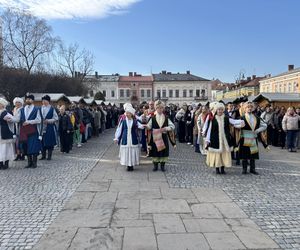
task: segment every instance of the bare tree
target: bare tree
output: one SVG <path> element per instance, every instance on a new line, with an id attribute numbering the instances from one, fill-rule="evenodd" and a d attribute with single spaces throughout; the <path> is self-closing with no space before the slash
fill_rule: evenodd
<path id="1" fill-rule="evenodd" d="M 67 47 L 61 42 L 60 41 L 57 61 L 59 65 L 61 71 L 65 74 L 71 75 L 74 78 L 78 78 L 82 81 L 86 75 L 87 75 L 93 70 L 94 62 L 94 55 L 89 51 L 85 49 L 80 49 L 78 44 L 77 43 L 71 44 Z M 76 73 L 78 72 L 79 74 Z"/>
<path id="2" fill-rule="evenodd" d="M 29 73 L 35 70 L 38 70 L 50 52 L 54 49 L 57 38 L 52 36 L 52 28 L 48 25 L 44 19 L 40 19 L 28 13 L 8 9 L 1 15 L 3 26 L 3 42 L 4 62 L 7 66 L 24 69 Z"/>

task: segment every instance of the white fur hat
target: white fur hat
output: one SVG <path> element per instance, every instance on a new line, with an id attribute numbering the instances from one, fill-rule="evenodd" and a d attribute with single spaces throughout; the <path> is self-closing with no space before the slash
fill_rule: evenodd
<path id="1" fill-rule="evenodd" d="M 209 104 L 209 108 L 210 110 L 214 110 L 216 105 L 218 102 L 212 102 Z"/>
<path id="2" fill-rule="evenodd" d="M 125 111 L 127 107 L 132 107 L 132 104 L 130 103 L 125 103 L 123 106 L 123 107 Z"/>
<path id="3" fill-rule="evenodd" d="M 13 103 L 15 106 L 17 102 L 21 103 L 23 105 L 24 104 L 24 100 L 22 98 L 18 97 L 16 97 L 15 99 L 14 97 Z"/>
<path id="4" fill-rule="evenodd" d="M 5 107 L 9 104 L 4 98 L 0 98 L 0 104 L 1 104 Z"/>
<path id="5" fill-rule="evenodd" d="M 219 102 L 217 102 L 214 107 L 215 112 L 217 109 L 221 109 L 225 110 L 225 105 L 223 103 Z"/>
<path id="6" fill-rule="evenodd" d="M 128 112 L 132 114 L 133 115 L 135 115 L 136 110 L 131 106 L 133 105 L 128 105 L 127 107 L 126 105 L 125 112 Z"/>

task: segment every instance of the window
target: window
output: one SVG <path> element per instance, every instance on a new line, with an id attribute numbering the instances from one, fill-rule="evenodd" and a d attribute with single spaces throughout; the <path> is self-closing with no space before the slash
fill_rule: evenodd
<path id="1" fill-rule="evenodd" d="M 94 93 L 92 89 L 89 94 L 90 94 L 91 97 L 95 96 L 94 95 Z"/>
<path id="2" fill-rule="evenodd" d="M 124 89 L 120 89 L 120 97 L 123 98 L 124 96 Z"/>
<path id="3" fill-rule="evenodd" d="M 113 90 L 111 90 L 111 97 L 115 97 L 115 91 Z"/>
<path id="4" fill-rule="evenodd" d="M 132 96 L 137 96 L 137 91 L 136 90 L 132 90 Z"/>
<path id="5" fill-rule="evenodd" d="M 150 98 L 151 96 L 151 90 L 149 88 L 147 91 L 147 97 Z"/>
<path id="6" fill-rule="evenodd" d="M 141 96 L 142 98 L 145 97 L 145 90 L 143 88 L 141 91 Z"/>
<path id="7" fill-rule="evenodd" d="M 187 90 L 183 90 L 183 96 L 184 98 L 187 97 Z"/>
<path id="8" fill-rule="evenodd" d="M 169 98 L 172 98 L 173 96 L 173 90 L 169 90 Z"/>
<path id="9" fill-rule="evenodd" d="M 201 96 L 204 97 L 205 97 L 206 92 L 205 89 L 202 89 L 201 92 Z"/>
<path id="10" fill-rule="evenodd" d="M 200 97 L 200 90 L 198 88 L 196 91 L 196 97 Z"/>
<path id="11" fill-rule="evenodd" d="M 193 97 L 193 90 L 189 90 L 189 97 Z"/>
<path id="12" fill-rule="evenodd" d="M 127 89 L 126 92 L 126 97 L 130 97 L 130 89 Z"/>
<path id="13" fill-rule="evenodd" d="M 160 98 L 161 97 L 161 93 L 160 90 L 157 90 L 157 98 Z"/>
<path id="14" fill-rule="evenodd" d="M 106 90 L 103 90 L 103 96 L 106 97 Z"/>
<path id="15" fill-rule="evenodd" d="M 176 98 L 179 98 L 179 90 L 177 90 L 179 89 L 175 90 L 175 94 Z"/>
<path id="16" fill-rule="evenodd" d="M 166 98 L 166 90 L 164 90 L 166 89 L 162 90 L 162 97 L 165 98 Z"/>
<path id="17" fill-rule="evenodd" d="M 290 82 L 288 85 L 288 92 L 292 92 L 292 84 Z"/>

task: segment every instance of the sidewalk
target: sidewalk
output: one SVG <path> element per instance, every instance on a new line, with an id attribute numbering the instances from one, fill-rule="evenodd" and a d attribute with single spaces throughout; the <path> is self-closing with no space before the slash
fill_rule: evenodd
<path id="1" fill-rule="evenodd" d="M 172 250 L 227 249 L 279 249 L 278 245 L 251 220 L 221 189 L 213 188 L 170 188 L 164 173 L 160 172 L 152 172 L 152 165 L 150 159 L 143 157 L 140 166 L 136 168 L 134 172 L 128 172 L 119 165 L 118 154 L 118 147 L 110 144 L 106 152 L 79 187 L 40 240 L 34 249 L 84 249 L 143 250 Z"/>

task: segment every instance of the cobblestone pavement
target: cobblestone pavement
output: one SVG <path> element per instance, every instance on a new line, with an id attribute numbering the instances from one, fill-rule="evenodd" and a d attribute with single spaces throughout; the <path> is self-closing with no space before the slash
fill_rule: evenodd
<path id="1" fill-rule="evenodd" d="M 34 169 L 23 169 L 27 161 L 19 162 L 13 162 L 8 170 L 0 172 L 0 249 L 31 249 L 36 243 L 64 206 L 66 201 L 70 197 L 97 162 L 106 149 L 108 144 L 111 143 L 111 136 L 103 136 L 98 139 L 92 139 L 81 148 L 76 148 L 69 154 L 62 154 L 56 149 L 52 161 L 38 161 L 38 168 Z"/>
<path id="2" fill-rule="evenodd" d="M 227 170 L 227 175 L 223 176 L 216 176 L 214 169 L 206 168 L 204 157 L 199 154 L 193 152 L 189 145 L 179 144 L 177 149 L 172 151 L 166 175 L 169 183 L 171 187 L 180 187 L 184 188 L 197 187 L 203 187 L 220 188 L 224 190 L 232 200 L 236 202 L 250 218 L 255 221 L 258 226 L 272 238 L 284 249 L 300 249 L 300 153 L 289 153 L 278 148 L 273 148 L 268 152 L 261 148 L 261 155 L 256 167 L 260 175 L 241 175 L 241 166 L 235 166 Z"/>

